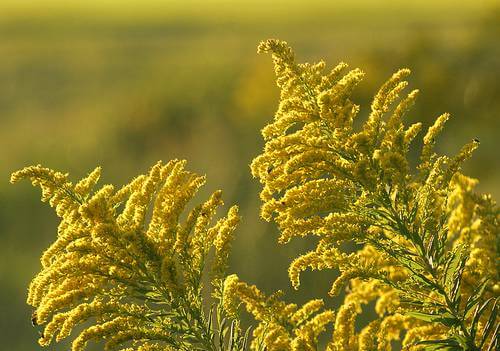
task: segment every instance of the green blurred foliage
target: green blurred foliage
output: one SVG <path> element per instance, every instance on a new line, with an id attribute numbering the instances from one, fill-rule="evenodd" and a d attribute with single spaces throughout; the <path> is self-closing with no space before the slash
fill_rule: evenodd
<path id="1" fill-rule="evenodd" d="M 52 168 L 69 171 L 76 180 L 98 165 L 104 166 L 104 182 L 122 184 L 160 159 L 187 158 L 191 169 L 207 175 L 208 181 L 204 195 L 217 188 L 224 189 L 226 204 L 239 203 L 244 218 L 235 243 L 231 269 L 247 281 L 258 285 L 267 292 L 282 288 L 290 299 L 300 302 L 313 296 L 325 296 L 334 273 L 305 273 L 300 292 L 291 291 L 286 272 L 289 261 L 311 243 L 298 241 L 285 246 L 278 246 L 276 228 L 261 221 L 258 216 L 258 183 L 250 177 L 248 165 L 263 144 L 258 130 L 272 117 L 277 104 L 278 94 L 269 57 L 256 56 L 256 46 L 260 40 L 275 37 L 286 40 L 294 47 L 300 61 L 326 60 L 331 66 L 341 60 L 365 70 L 368 75 L 356 95 L 362 106 L 361 115 L 366 117 L 373 92 L 392 72 L 401 67 L 412 68 L 412 87 L 421 88 L 421 95 L 411 117 L 412 121 L 421 120 L 428 126 L 441 112 L 450 111 L 453 117 L 438 144 L 443 152 L 452 153 L 472 138 L 479 138 L 482 146 L 466 167 L 466 173 L 481 179 L 480 190 L 499 195 L 498 133 L 500 129 L 500 87 L 498 83 L 500 68 L 500 9 L 496 1 L 425 1 L 414 2 L 380 1 L 240 1 L 133 1 L 47 2 L 5 0 L 0 5 L 0 176 L 0 333 L 3 349 L 14 351 L 40 349 L 36 344 L 37 333 L 30 325 L 30 310 L 24 303 L 27 284 L 39 268 L 39 254 L 55 238 L 57 221 L 51 210 L 39 203 L 38 192 L 26 184 L 14 186 L 7 184 L 10 172 L 26 165 L 41 163 Z"/>

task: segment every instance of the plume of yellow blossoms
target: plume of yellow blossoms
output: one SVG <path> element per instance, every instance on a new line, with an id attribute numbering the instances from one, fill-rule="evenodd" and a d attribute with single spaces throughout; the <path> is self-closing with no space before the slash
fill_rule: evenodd
<path id="1" fill-rule="evenodd" d="M 43 269 L 33 280 L 29 288 L 28 303 L 35 308 L 32 321 L 36 325 L 45 325 L 39 343 L 47 347 L 55 337 L 58 342 L 76 332 L 71 351 L 83 351 L 90 341 L 104 341 L 104 350 L 221 350 L 224 343 L 230 342 L 232 346 L 227 350 L 243 350 L 245 341 L 236 318 L 226 326 L 219 325 L 224 316 L 222 307 L 217 308 L 217 317 L 203 308 L 212 304 L 203 287 L 202 278 L 209 272 L 214 297 L 220 301 L 233 231 L 239 220 L 237 207 L 231 207 L 227 216 L 212 224 L 216 209 L 222 204 L 220 191 L 214 192 L 210 198 L 187 213 L 186 219 L 182 220 L 186 205 L 205 182 L 205 178 L 185 170 L 185 161 L 174 160 L 166 164 L 156 163 L 147 174 L 137 177 L 127 185 L 116 191 L 112 185 L 105 185 L 97 190 L 93 190 L 100 177 L 100 167 L 96 169 L 85 178 L 73 185 L 67 175 L 37 165 L 12 173 L 11 183 L 26 178 L 42 188 L 42 200 L 49 202 L 61 219 L 57 240 L 46 250 L 41 259 Z M 75 330 L 80 323 L 84 326 L 80 333 Z M 210 264 L 208 257 L 211 251 L 214 258 Z M 231 333 L 230 341 L 225 335 Z"/>
<path id="2" fill-rule="evenodd" d="M 285 243 L 295 237 L 318 236 L 317 248 L 295 259 L 288 268 L 291 282 L 296 289 L 300 284 L 300 273 L 307 269 L 340 269 L 340 276 L 333 282 L 330 295 L 335 296 L 347 287 L 344 303 L 337 312 L 333 334 L 326 350 L 391 350 L 391 341 L 401 339 L 405 349 L 492 350 L 499 348 L 498 296 L 499 292 L 499 211 L 491 196 L 473 193 L 477 181 L 460 174 L 460 166 L 480 143 L 475 140 L 466 144 L 455 157 L 439 156 L 434 150 L 435 140 L 450 115 L 442 114 L 424 135 L 419 164 L 413 172 L 408 155 L 410 145 L 422 128 L 421 122 L 406 127 L 403 119 L 415 101 L 418 90 L 402 93 L 407 86 L 408 69 L 398 70 L 376 93 L 368 116 L 360 128 L 354 128 L 353 122 L 359 113 L 359 107 L 351 99 L 352 91 L 365 75 L 359 68 L 348 71 L 346 63 L 341 63 L 326 73 L 324 61 L 314 64 L 298 64 L 290 47 L 284 41 L 268 40 L 259 45 L 258 52 L 271 53 L 281 94 L 279 106 L 273 121 L 261 131 L 266 143 L 261 155 L 255 158 L 251 166 L 252 173 L 263 185 L 261 214 L 264 219 L 276 222 L 280 230 L 279 242 Z M 236 284 L 236 293 L 258 320 L 264 320 L 260 294 L 234 283 L 235 278 L 229 277 L 228 287 Z M 356 316 L 372 301 L 379 316 L 358 333 L 355 328 Z M 284 340 L 292 334 L 274 330 L 274 324 L 269 322 L 265 325 Z"/>
<path id="3" fill-rule="evenodd" d="M 279 300 L 281 293 L 279 292 L 267 297 L 256 287 L 240 281 L 236 275 L 231 275 L 226 278 L 224 286 L 224 309 L 231 315 L 237 315 L 238 301 L 244 303 L 247 309 L 259 323 L 257 327 L 253 332 L 253 339 L 251 345 L 252 350 L 266 351 L 317 351 L 319 336 L 334 319 L 334 313 L 329 310 L 320 311 L 325 303 L 319 299 L 310 301 L 299 308 L 296 304 L 287 304 Z"/>

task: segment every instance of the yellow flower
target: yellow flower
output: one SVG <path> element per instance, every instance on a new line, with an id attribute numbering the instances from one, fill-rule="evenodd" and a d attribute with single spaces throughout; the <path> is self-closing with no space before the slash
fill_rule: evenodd
<path id="1" fill-rule="evenodd" d="M 400 331 L 413 327 L 404 313 L 412 311 L 421 303 L 425 312 L 440 313 L 451 310 L 458 315 L 463 314 L 464 302 L 485 280 L 487 285 L 483 298 L 490 297 L 499 280 L 496 246 L 498 234 L 498 211 L 490 196 L 480 196 L 472 192 L 474 182 L 458 174 L 462 164 L 479 145 L 476 141 L 466 144 L 455 157 L 440 156 L 434 151 L 435 140 L 449 118 L 449 114 L 440 115 L 424 136 L 419 166 L 412 170 L 409 160 L 410 145 L 421 129 L 421 122 L 405 127 L 404 117 L 416 100 L 418 89 L 404 95 L 410 70 L 402 69 L 393 74 L 374 96 L 369 117 L 356 128 L 352 125 L 360 108 L 351 99 L 352 91 L 364 75 L 358 68 L 345 73 L 346 64 L 341 63 L 325 74 L 325 63 L 297 64 L 292 50 L 285 41 L 269 40 L 259 45 L 259 51 L 272 53 L 278 85 L 281 91 L 279 105 L 273 121 L 262 130 L 265 142 L 262 153 L 253 160 L 251 167 L 253 176 L 259 179 L 263 186 L 260 196 L 262 200 L 261 215 L 266 221 L 275 221 L 280 230 L 279 242 L 286 243 L 293 237 L 320 236 L 316 249 L 298 257 L 290 264 L 289 275 L 293 288 L 300 286 L 300 273 L 306 269 L 339 269 L 341 275 L 333 282 L 330 294 L 337 295 L 347 286 L 348 292 L 338 314 L 330 350 L 351 350 L 377 348 L 381 350 L 390 350 L 390 341 L 399 338 Z M 363 305 L 374 300 L 379 319 L 358 336 L 354 333 L 353 321 Z M 467 245 L 464 254 L 451 250 L 460 243 Z M 295 347 L 307 347 L 306 339 L 299 339 Z M 378 341 L 367 334 L 378 329 Z M 466 326 L 456 333 L 468 334 Z M 452 277 L 455 288 L 452 292 L 449 287 Z M 462 306 L 454 301 L 461 295 Z M 448 272 L 451 263 L 455 273 Z M 458 265 L 462 256 L 468 258 Z M 485 328 L 480 320 L 478 329 Z M 451 334 L 456 330 L 447 326 Z M 478 340 L 467 340 L 470 345 Z M 350 246 L 349 253 L 342 250 Z"/>
<path id="2" fill-rule="evenodd" d="M 205 297 L 202 288 L 205 262 L 211 250 L 216 254 L 211 268 L 216 274 L 212 282 L 214 291 L 220 290 L 220 279 L 224 278 L 233 232 L 238 222 L 237 207 L 232 207 L 227 217 L 212 225 L 216 209 L 222 204 L 221 192 L 215 192 L 210 199 L 190 212 L 185 221 L 179 220 L 187 205 L 204 182 L 204 178 L 185 170 L 185 161 L 174 160 L 164 165 L 160 161 L 146 174 L 138 177 L 118 191 L 110 184 L 93 191 L 100 175 L 99 167 L 73 186 L 66 175 L 40 166 L 28 167 L 11 175 L 12 183 L 26 177 L 42 188 L 42 198 L 55 208 L 61 219 L 57 239 L 42 256 L 42 271 L 31 281 L 27 302 L 35 308 L 34 323 L 46 326 L 39 343 L 47 347 L 54 337 L 59 341 L 69 336 L 78 324 L 92 320 L 94 324 L 86 325 L 72 342 L 72 351 L 83 351 L 91 339 L 105 339 L 105 350 L 114 349 L 127 342 L 133 342 L 137 350 L 165 350 L 168 344 L 175 349 L 182 345 L 209 345 L 211 336 L 205 329 L 203 305 Z M 174 318 L 190 327 L 184 332 L 200 335 L 197 339 L 187 342 L 170 318 Z"/>
<path id="3" fill-rule="evenodd" d="M 237 313 L 238 304 L 243 303 L 248 311 L 259 323 L 253 333 L 252 349 L 259 350 L 260 344 L 266 345 L 266 349 L 279 351 L 283 350 L 312 351 L 317 349 L 319 336 L 334 319 L 333 311 L 328 310 L 320 312 L 324 305 L 322 300 L 311 300 L 299 308 L 294 304 L 287 304 L 279 299 L 279 293 L 272 295 L 268 297 L 257 288 L 240 281 L 236 275 L 229 275 L 224 282 L 223 297 L 224 307 L 230 316 Z"/>

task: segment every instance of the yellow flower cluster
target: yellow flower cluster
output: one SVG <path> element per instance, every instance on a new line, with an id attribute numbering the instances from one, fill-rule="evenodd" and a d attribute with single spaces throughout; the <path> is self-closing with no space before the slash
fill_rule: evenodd
<path id="1" fill-rule="evenodd" d="M 156 163 L 147 174 L 139 176 L 117 191 L 110 184 L 93 191 L 100 176 L 100 167 L 73 186 L 67 175 L 39 166 L 28 167 L 12 174 L 11 183 L 26 178 L 42 188 L 42 200 L 49 202 L 61 219 L 57 239 L 42 256 L 42 270 L 33 280 L 29 288 L 28 303 L 34 307 L 33 324 L 46 325 L 40 340 L 40 345 L 47 346 L 54 337 L 59 341 L 67 337 L 76 326 L 89 320 L 95 320 L 95 324 L 84 328 L 72 343 L 72 351 L 83 351 L 90 340 L 104 340 L 106 350 L 116 349 L 126 343 L 132 343 L 137 350 L 191 350 L 192 345 L 203 344 L 207 350 L 211 344 L 211 331 L 206 329 L 206 318 L 203 311 L 202 280 L 209 252 L 214 252 L 214 259 L 211 266 L 214 289 L 220 292 L 228 258 L 233 231 L 239 220 L 237 208 L 232 206 L 227 216 L 211 225 L 216 210 L 222 203 L 220 191 L 215 192 L 209 199 L 189 212 L 185 220 L 180 220 L 187 204 L 203 184 L 205 178 L 185 170 L 185 161 L 172 160 L 166 164 Z M 197 342 L 188 341 L 193 330 L 197 333 Z"/>
<path id="2" fill-rule="evenodd" d="M 434 152 L 435 140 L 450 115 L 442 114 L 424 136 L 417 173 L 411 171 L 408 154 L 411 143 L 422 128 L 421 122 L 405 127 L 403 120 L 418 95 L 417 89 L 401 96 L 408 83 L 405 79 L 411 72 L 407 69 L 398 70 L 376 93 L 368 117 L 358 130 L 352 125 L 360 109 L 351 99 L 352 91 L 364 75 L 358 68 L 346 72 L 347 64 L 341 63 L 326 73 L 324 61 L 314 64 L 298 64 L 287 42 L 271 39 L 260 44 L 258 51 L 272 54 L 278 85 L 281 91 L 279 106 L 273 121 L 261 131 L 266 142 L 263 152 L 252 161 L 251 170 L 264 186 L 260 194 L 263 203 L 260 213 L 264 219 L 276 222 L 280 230 L 280 242 L 285 243 L 294 237 L 313 235 L 319 236 L 318 248 L 295 259 L 289 267 L 290 280 L 296 289 L 300 283 L 299 274 L 306 269 L 340 269 L 341 274 L 333 283 L 330 295 L 337 295 L 345 286 L 349 287 L 343 304 L 338 311 L 332 342 L 328 346 L 328 350 L 391 350 L 391 340 L 397 340 L 405 332 L 404 347 L 417 349 L 423 347 L 417 342 L 441 338 L 441 346 L 461 345 L 464 349 L 478 350 L 493 339 L 489 324 L 495 325 L 496 306 L 473 321 L 472 306 L 491 297 L 497 297 L 500 290 L 497 241 L 499 236 L 498 209 L 489 195 L 479 196 L 472 191 L 476 181 L 459 174 L 461 163 L 469 158 L 478 145 L 476 140 L 464 146 L 455 157 L 439 156 Z M 379 318 L 369 324 L 359 333 L 355 333 L 354 323 L 363 306 L 374 300 Z M 341 251 L 346 243 L 357 244 L 359 249 L 348 253 Z M 417 310 L 426 315 L 410 314 Z"/>
<path id="3" fill-rule="evenodd" d="M 322 311 L 324 304 L 322 300 L 311 300 L 299 308 L 296 304 L 287 304 L 279 300 L 279 293 L 267 297 L 257 288 L 240 281 L 236 275 L 231 275 L 226 278 L 224 285 L 224 307 L 231 314 L 236 314 L 239 301 L 243 302 L 248 310 L 259 323 L 253 333 L 254 337 L 251 346 L 253 350 L 286 351 L 317 351 L 319 336 L 334 319 L 334 313 L 329 310 Z"/>
<path id="4" fill-rule="evenodd" d="M 447 203 L 449 216 L 447 223 L 449 234 L 457 242 L 461 242 L 470 246 L 470 255 L 466 264 L 470 268 L 465 271 L 465 281 L 469 290 L 485 277 L 492 275 L 491 296 L 500 294 L 500 283 L 498 277 L 499 263 L 498 256 L 498 249 L 493 243 L 497 242 L 500 235 L 499 213 L 490 195 L 484 195 L 480 196 L 473 192 L 478 181 L 457 173 L 453 178 L 450 186 L 452 190 Z M 498 276 L 493 276 L 496 271 Z"/>

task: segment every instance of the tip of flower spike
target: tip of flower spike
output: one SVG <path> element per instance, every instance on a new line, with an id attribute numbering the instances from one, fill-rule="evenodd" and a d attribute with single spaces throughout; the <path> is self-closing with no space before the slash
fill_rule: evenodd
<path id="1" fill-rule="evenodd" d="M 396 73 L 397 75 L 401 77 L 405 77 L 411 74 L 411 70 L 408 68 L 402 68 L 397 72 Z"/>
<path id="2" fill-rule="evenodd" d="M 12 184 L 16 183 L 19 179 L 19 174 L 18 176 L 19 171 L 16 171 L 14 172 L 10 175 L 9 182 Z"/>
<path id="3" fill-rule="evenodd" d="M 68 173 L 64 174 L 60 173 L 61 172 L 56 172 L 48 168 L 43 167 L 41 164 L 36 164 L 38 165 L 27 166 L 23 168 L 12 173 L 10 179 L 10 183 L 15 183 L 21 180 L 26 179 L 31 179 L 33 183 L 33 179 L 43 177 L 51 177 L 56 176 L 60 178 L 68 177 Z"/>
<path id="4" fill-rule="evenodd" d="M 270 52 L 284 59 L 293 60 L 293 52 L 291 48 L 286 41 L 275 39 L 268 39 L 259 43 L 257 50 L 258 53 L 266 53 Z"/>
<path id="5" fill-rule="evenodd" d="M 271 39 L 264 40 L 259 43 L 257 50 L 258 53 L 264 53 L 269 51 L 273 51 L 279 47 L 288 46 L 287 42 L 277 39 L 269 38 Z"/>
<path id="6" fill-rule="evenodd" d="M 392 83 L 392 84 L 403 81 L 403 80 L 411 74 L 411 70 L 408 68 L 401 68 L 395 72 L 391 77 L 388 82 Z"/>
<path id="7" fill-rule="evenodd" d="M 25 167 L 12 173 L 11 173 L 9 181 L 12 185 L 13 184 L 25 178 L 27 173 L 30 170 L 34 168 L 41 168 L 41 166 L 39 163 L 38 165 Z"/>
<path id="8" fill-rule="evenodd" d="M 425 145 L 426 144 L 430 144 L 435 142 L 434 141 L 435 137 L 439 134 L 450 117 L 450 113 L 444 113 L 438 117 L 434 123 L 428 130 L 423 140 Z"/>

